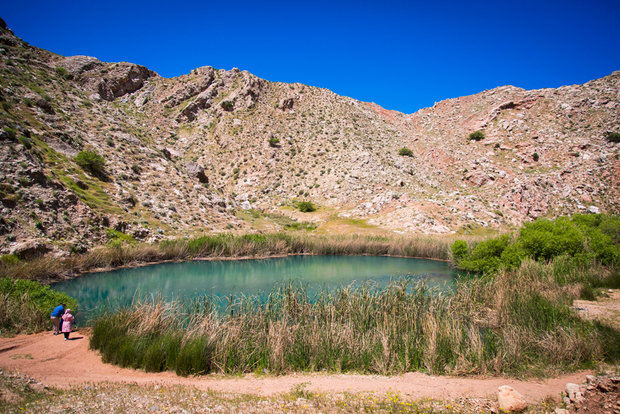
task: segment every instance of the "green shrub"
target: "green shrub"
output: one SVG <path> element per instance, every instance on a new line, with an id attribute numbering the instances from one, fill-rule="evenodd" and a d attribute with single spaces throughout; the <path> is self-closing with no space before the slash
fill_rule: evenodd
<path id="1" fill-rule="evenodd" d="M 403 156 L 412 157 L 413 155 L 413 151 L 410 149 L 406 147 L 402 147 L 398 152 L 399 155 Z"/>
<path id="2" fill-rule="evenodd" d="M 538 162 L 540 158 L 539 154 L 536 151 L 533 155 L 533 160 L 536 162 Z"/>
<path id="3" fill-rule="evenodd" d="M 485 135 L 484 131 L 480 130 L 479 130 L 469 134 L 468 139 L 470 140 L 479 141 L 483 139 L 485 139 Z"/>
<path id="4" fill-rule="evenodd" d="M 1 262 L 6 265 L 14 265 L 20 263 L 21 261 L 17 255 L 13 254 L 7 254 L 0 256 L 0 262 Z"/>
<path id="5" fill-rule="evenodd" d="M 620 132 L 609 132 L 606 134 L 606 138 L 608 142 L 611 142 L 616 143 L 620 142 Z"/>
<path id="6" fill-rule="evenodd" d="M 19 135 L 18 140 L 25 148 L 30 149 L 32 149 L 31 148 L 33 144 L 32 140 L 24 136 L 20 136 Z"/>
<path id="7" fill-rule="evenodd" d="M 537 260 L 542 259 L 547 260 L 565 254 L 572 256 L 582 251 L 584 246 L 584 236 L 571 221 L 569 217 L 560 217 L 555 220 L 540 219 L 530 223 L 526 223 L 520 231 L 519 238 L 520 243 L 527 254 Z"/>
<path id="8" fill-rule="evenodd" d="M 224 101 L 221 103 L 221 107 L 226 111 L 232 111 L 234 107 L 234 103 L 231 101 Z"/>
<path id="9" fill-rule="evenodd" d="M 268 142 L 271 147 L 278 147 L 280 140 L 277 138 L 273 137 L 269 139 Z"/>
<path id="10" fill-rule="evenodd" d="M 112 228 L 105 228 L 106 237 L 108 238 L 108 244 L 114 242 L 118 242 L 119 245 L 122 245 L 122 242 L 131 243 L 135 243 L 135 238 L 120 231 L 116 230 Z"/>
<path id="11" fill-rule="evenodd" d="M 66 68 L 60 66 L 56 66 L 55 69 L 57 75 L 64 79 L 69 79 L 70 77 L 70 75 Z"/>
<path id="12" fill-rule="evenodd" d="M 474 272 L 492 272 L 500 268 L 515 269 L 519 267 L 524 258 L 530 257 L 539 261 L 548 261 L 563 256 L 569 258 L 571 262 L 569 268 L 576 266 L 588 266 L 595 260 L 605 265 L 617 265 L 620 261 L 620 217 L 601 215 L 576 215 L 572 217 L 560 217 L 554 220 L 541 219 L 525 224 L 514 239 L 507 236 L 491 239 L 478 243 L 469 254 L 461 240 L 452 244 L 454 262 L 462 269 Z"/>
<path id="13" fill-rule="evenodd" d="M 457 262 L 457 263 L 463 259 L 468 253 L 468 247 L 466 242 L 462 240 L 457 240 L 452 244 L 451 249 L 453 259 Z"/>
<path id="14" fill-rule="evenodd" d="M 302 201 L 297 203 L 297 208 L 302 212 L 312 212 L 316 210 L 316 207 L 311 202 L 307 201 Z"/>
<path id="15" fill-rule="evenodd" d="M 12 128 L 6 127 L 3 130 L 5 135 L 6 135 L 9 140 L 14 141 L 16 140 L 18 134 L 16 130 Z"/>
<path id="16" fill-rule="evenodd" d="M 478 243 L 469 255 L 461 259 L 458 266 L 465 270 L 475 272 L 486 273 L 496 271 L 500 266 L 501 262 L 500 258 L 504 250 L 508 245 L 510 241 L 510 237 L 507 234 L 498 238 L 491 239 Z"/>
<path id="17" fill-rule="evenodd" d="M 76 163 L 85 170 L 99 177 L 105 177 L 105 159 L 100 155 L 95 152 L 89 151 L 80 151 L 75 158 Z"/>

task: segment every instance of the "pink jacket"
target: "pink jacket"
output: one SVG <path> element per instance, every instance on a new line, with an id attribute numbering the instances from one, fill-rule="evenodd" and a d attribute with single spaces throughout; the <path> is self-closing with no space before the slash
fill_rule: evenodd
<path id="1" fill-rule="evenodd" d="M 62 327 L 62 332 L 72 332 L 72 327 L 74 319 L 73 315 L 69 313 L 64 313 L 62 317 L 63 322 Z"/>

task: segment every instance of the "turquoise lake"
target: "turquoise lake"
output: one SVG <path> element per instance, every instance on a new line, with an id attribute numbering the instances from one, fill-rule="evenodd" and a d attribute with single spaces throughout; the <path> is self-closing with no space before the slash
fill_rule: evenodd
<path id="1" fill-rule="evenodd" d="M 427 286 L 444 290 L 449 288 L 458 273 L 446 262 L 421 259 L 374 256 L 291 256 L 281 258 L 241 260 L 216 260 L 158 264 L 141 267 L 120 269 L 113 271 L 87 274 L 77 278 L 53 284 L 51 287 L 77 299 L 79 303 L 79 319 L 83 322 L 90 320 L 110 306 L 116 307 L 130 304 L 134 298 L 160 297 L 166 300 L 187 299 L 208 295 L 226 301 L 231 296 L 258 296 L 264 299 L 278 283 L 293 281 L 303 285 L 311 295 L 322 289 L 334 289 L 344 286 L 358 286 L 369 281 L 380 288 L 404 277 L 425 282 Z"/>

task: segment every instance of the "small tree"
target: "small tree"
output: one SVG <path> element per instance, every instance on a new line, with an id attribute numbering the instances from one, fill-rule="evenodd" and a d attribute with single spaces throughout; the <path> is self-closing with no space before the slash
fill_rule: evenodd
<path id="1" fill-rule="evenodd" d="M 606 134 L 606 138 L 608 142 L 611 142 L 616 143 L 620 142 L 620 132 L 609 132 Z"/>
<path id="2" fill-rule="evenodd" d="M 101 177 L 105 177 L 105 159 L 101 156 L 95 152 L 89 151 L 80 151 L 75 158 L 76 163 L 85 170 L 90 172 L 96 176 Z"/>
<path id="3" fill-rule="evenodd" d="M 303 212 L 312 212 L 316 210 L 316 208 L 311 202 L 307 201 L 300 201 L 297 206 L 300 211 Z"/>
<path id="4" fill-rule="evenodd" d="M 402 156 L 412 157 L 413 155 L 413 151 L 410 149 L 406 147 L 404 147 L 399 150 L 398 154 Z"/>
<path id="5" fill-rule="evenodd" d="M 480 130 L 479 130 L 469 134 L 469 140 L 479 141 L 483 139 L 485 139 L 485 135 L 484 131 Z"/>

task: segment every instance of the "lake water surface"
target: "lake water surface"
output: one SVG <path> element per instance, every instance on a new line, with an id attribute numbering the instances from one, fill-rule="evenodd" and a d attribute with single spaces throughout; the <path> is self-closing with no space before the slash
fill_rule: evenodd
<path id="1" fill-rule="evenodd" d="M 421 259 L 386 257 L 381 256 L 291 256 L 280 258 L 241 260 L 216 260 L 158 264 L 134 268 L 119 269 L 113 271 L 87 274 L 77 278 L 53 284 L 51 287 L 77 299 L 79 303 L 79 320 L 88 321 L 109 306 L 129 305 L 135 297 L 161 297 L 166 300 L 185 299 L 208 295 L 224 299 L 231 296 L 254 295 L 265 298 L 278 283 L 293 281 L 302 283 L 310 294 L 322 289 L 333 289 L 343 286 L 358 286 L 365 282 L 372 282 L 381 288 L 403 277 L 424 281 L 430 287 L 447 288 L 458 273 L 446 262 Z"/>

